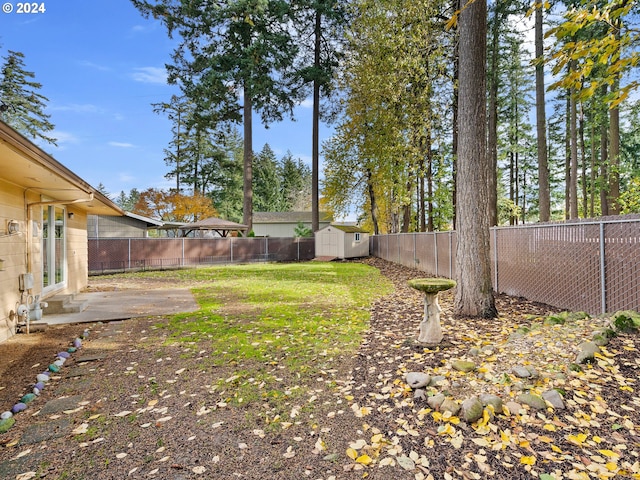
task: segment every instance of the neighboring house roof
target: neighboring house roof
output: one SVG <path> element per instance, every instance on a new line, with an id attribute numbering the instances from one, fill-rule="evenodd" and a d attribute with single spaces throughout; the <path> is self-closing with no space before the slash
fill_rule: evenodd
<path id="1" fill-rule="evenodd" d="M 46 204 L 73 204 L 79 209 L 95 215 L 123 215 L 124 211 L 112 201 L 26 138 L 5 123 L 0 121 L 0 174 L 1 178 L 14 184 L 47 197 Z"/>
<path id="2" fill-rule="evenodd" d="M 357 226 L 341 225 L 332 224 L 330 226 L 342 231 L 346 233 L 368 233 L 367 231 Z"/>
<path id="3" fill-rule="evenodd" d="M 263 224 L 266 223 L 292 223 L 296 224 L 299 222 L 308 223 L 312 222 L 312 211 L 303 211 L 301 212 L 253 212 L 253 223 Z M 319 212 L 319 222 L 330 222 L 333 220 L 333 216 L 328 212 Z"/>
<path id="4" fill-rule="evenodd" d="M 246 225 L 240 224 L 219 218 L 211 217 L 197 222 L 185 224 L 180 228 L 185 231 L 185 235 L 194 230 L 209 230 L 216 231 L 220 236 L 225 237 L 227 236 L 229 232 L 236 231 L 246 231 L 249 227 Z"/>
<path id="5" fill-rule="evenodd" d="M 137 214 L 131 212 L 125 211 L 124 214 L 126 216 L 138 220 L 147 224 L 147 227 L 159 227 L 164 226 L 165 222 L 147 217 Z"/>

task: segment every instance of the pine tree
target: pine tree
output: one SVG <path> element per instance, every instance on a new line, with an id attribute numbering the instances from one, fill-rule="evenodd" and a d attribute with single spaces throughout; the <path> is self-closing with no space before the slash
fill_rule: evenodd
<path id="1" fill-rule="evenodd" d="M 34 73 L 25 69 L 23 53 L 10 50 L 5 57 L 1 72 L 0 91 L 0 102 L 3 107 L 0 111 L 0 117 L 3 121 L 22 134 L 35 140 L 39 139 L 56 146 L 56 139 L 46 134 L 54 130 L 54 126 L 50 121 L 50 116 L 44 112 L 48 99 L 38 92 L 42 87 L 41 83 L 36 82 Z"/>

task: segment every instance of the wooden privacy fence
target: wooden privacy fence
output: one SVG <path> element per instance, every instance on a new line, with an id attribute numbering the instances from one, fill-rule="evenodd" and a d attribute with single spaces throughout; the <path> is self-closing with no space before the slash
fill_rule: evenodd
<path id="1" fill-rule="evenodd" d="M 521 297 L 566 309 L 596 314 L 621 310 L 640 310 L 640 216 L 610 217 L 597 221 L 589 221 L 527 225 L 515 227 L 499 227 L 491 229 L 492 282 L 495 291 Z M 422 271 L 430 275 L 455 278 L 456 232 L 437 232 L 382 235 L 370 237 L 370 251 L 372 255 Z"/>
<path id="2" fill-rule="evenodd" d="M 312 260 L 315 255 L 315 238 L 257 238 L 253 237 L 244 238 L 227 237 L 223 238 L 130 238 L 88 239 L 89 275 L 135 270 L 150 270 L 165 269 L 199 265 L 276 261 L 291 261 Z"/>

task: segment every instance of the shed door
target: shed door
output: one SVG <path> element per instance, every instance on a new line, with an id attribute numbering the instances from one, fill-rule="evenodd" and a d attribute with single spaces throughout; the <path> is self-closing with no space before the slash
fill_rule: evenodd
<path id="1" fill-rule="evenodd" d="M 323 255 L 328 256 L 336 257 L 339 255 L 338 248 L 338 236 L 337 232 L 326 232 L 322 237 L 322 249 Z"/>

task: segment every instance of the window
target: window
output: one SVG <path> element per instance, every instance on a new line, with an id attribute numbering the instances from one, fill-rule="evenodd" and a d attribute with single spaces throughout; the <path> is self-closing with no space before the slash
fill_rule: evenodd
<path id="1" fill-rule="evenodd" d="M 355 233 L 355 241 L 358 242 L 361 240 L 360 233 Z"/>

